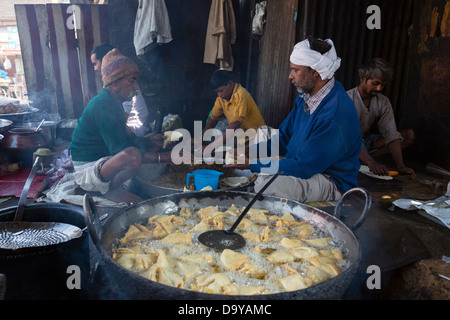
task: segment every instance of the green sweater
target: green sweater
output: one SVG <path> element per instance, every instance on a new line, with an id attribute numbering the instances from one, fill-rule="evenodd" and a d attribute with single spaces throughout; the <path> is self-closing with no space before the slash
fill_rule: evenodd
<path id="1" fill-rule="evenodd" d="M 72 159 L 75 161 L 84 161 L 88 162 L 95 161 L 103 157 L 114 155 L 129 147 L 138 147 L 143 155 L 145 152 L 145 139 L 133 135 L 129 136 L 126 131 L 126 126 L 127 116 L 122 107 L 107 90 L 102 89 L 100 93 L 89 102 L 82 114 L 74 131 L 70 147 Z"/>

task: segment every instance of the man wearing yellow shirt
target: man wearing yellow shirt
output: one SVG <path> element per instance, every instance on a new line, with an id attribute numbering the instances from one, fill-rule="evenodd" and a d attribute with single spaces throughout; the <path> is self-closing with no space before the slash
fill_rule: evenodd
<path id="1" fill-rule="evenodd" d="M 240 128 L 245 131 L 252 129 L 255 131 L 262 126 L 265 126 L 265 122 L 254 100 L 248 91 L 240 84 L 235 82 L 230 71 L 221 70 L 216 70 L 211 77 L 211 86 L 218 95 L 205 127 L 205 131 L 214 128 L 221 119 L 226 118 L 228 122 L 228 129 L 235 130 Z M 222 139 L 216 139 L 214 143 L 215 148 L 225 144 L 227 136 L 227 131 L 222 135 Z"/>

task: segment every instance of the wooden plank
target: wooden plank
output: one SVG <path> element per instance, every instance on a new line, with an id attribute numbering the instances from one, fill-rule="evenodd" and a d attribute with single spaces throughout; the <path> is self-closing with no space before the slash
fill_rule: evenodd
<path id="1" fill-rule="evenodd" d="M 277 128 L 289 113 L 292 108 L 290 95 L 291 97 L 292 86 L 288 78 L 289 74 L 289 58 L 294 45 L 295 45 L 296 25 L 295 16 L 298 4 L 298 0 L 287 0 L 283 1 L 267 1 L 265 33 L 261 41 L 261 47 L 255 99 L 266 122 L 269 126 Z"/>

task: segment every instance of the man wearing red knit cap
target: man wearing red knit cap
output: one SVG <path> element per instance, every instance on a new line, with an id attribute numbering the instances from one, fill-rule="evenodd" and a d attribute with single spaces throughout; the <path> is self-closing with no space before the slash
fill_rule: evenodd
<path id="1" fill-rule="evenodd" d="M 127 131 L 126 120 L 127 118 L 122 106 L 123 102 L 132 99 L 136 92 L 137 88 L 138 67 L 134 61 L 120 53 L 118 49 L 113 49 L 103 58 L 101 71 L 104 87 L 99 94 L 88 103 L 75 129 L 70 147 L 72 160 L 75 168 L 74 176 L 79 187 L 86 191 L 98 191 L 108 199 L 117 202 L 131 203 L 141 201 L 139 197 L 127 191 L 122 187 L 123 183 L 134 176 L 143 162 L 170 162 L 170 153 L 158 153 L 163 144 L 163 135 L 149 134 L 144 137 L 138 137 Z"/>

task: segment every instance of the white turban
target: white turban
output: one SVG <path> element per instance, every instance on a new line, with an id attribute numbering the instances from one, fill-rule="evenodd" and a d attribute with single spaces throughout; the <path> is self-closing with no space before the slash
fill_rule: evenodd
<path id="1" fill-rule="evenodd" d="M 331 48 L 328 52 L 323 55 L 316 51 L 310 49 L 310 44 L 308 40 L 305 40 L 296 44 L 290 57 L 290 61 L 294 64 L 302 66 L 306 66 L 317 71 L 321 75 L 322 80 L 331 79 L 339 68 L 341 63 L 341 59 L 337 57 L 337 54 L 332 40 L 328 39 L 324 41 L 329 44 Z"/>

